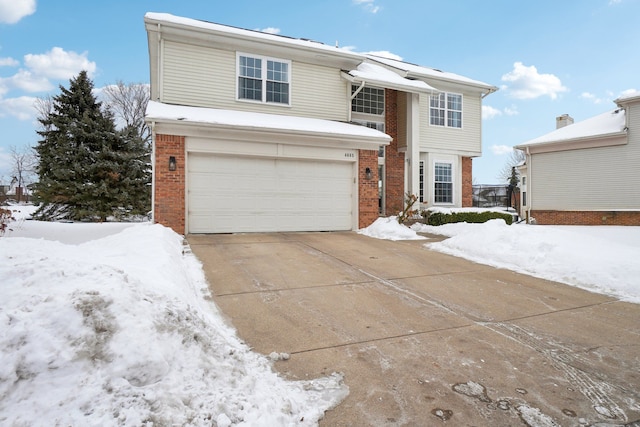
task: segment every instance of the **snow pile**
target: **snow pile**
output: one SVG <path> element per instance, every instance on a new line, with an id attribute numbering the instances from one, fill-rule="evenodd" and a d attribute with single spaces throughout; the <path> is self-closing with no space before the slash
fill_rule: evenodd
<path id="1" fill-rule="evenodd" d="M 48 224 L 53 230 L 62 226 L 82 226 L 86 243 L 74 245 L 57 241 L 17 237 L 0 237 L 0 381 L 0 425 L 117 425 L 126 426 L 159 425 L 223 426 L 238 425 L 316 425 L 324 411 L 336 405 L 349 393 L 339 374 L 316 380 L 295 382 L 285 381 L 274 373 L 268 359 L 253 352 L 237 338 L 233 329 L 226 325 L 212 302 L 200 264 L 188 251 L 183 255 L 182 237 L 159 225 L 138 224 L 106 237 L 90 240 L 90 228 L 99 230 L 103 224 Z M 34 226 L 48 226 L 29 221 L 20 226 L 23 232 Z"/>
<path id="2" fill-rule="evenodd" d="M 445 241 L 425 245 L 430 249 L 465 258 L 476 262 L 523 273 L 584 288 L 593 291 L 615 296 L 627 301 L 640 303 L 640 227 L 592 226 L 546 226 L 521 224 L 509 226 L 502 220 L 498 219 L 481 224 L 454 223 L 436 227 L 420 224 L 413 225 L 413 231 L 450 236 Z"/>
<path id="3" fill-rule="evenodd" d="M 426 239 L 426 237 L 418 235 L 415 231 L 410 228 L 398 223 L 397 217 L 380 217 L 371 225 L 365 228 L 358 230 L 358 233 L 371 237 L 379 239 L 394 240 L 415 240 Z"/>

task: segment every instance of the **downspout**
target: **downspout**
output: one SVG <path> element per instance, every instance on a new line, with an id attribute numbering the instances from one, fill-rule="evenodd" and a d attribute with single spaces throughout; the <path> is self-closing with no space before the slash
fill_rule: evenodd
<path id="1" fill-rule="evenodd" d="M 532 159 L 529 146 L 526 146 L 526 156 L 527 168 L 528 182 L 526 188 L 528 195 L 526 214 L 526 219 L 527 219 L 526 223 L 528 224 L 530 223 L 532 202 L 532 181 L 533 183 L 532 176 Z"/>
<path id="2" fill-rule="evenodd" d="M 163 39 L 161 31 L 161 25 L 159 22 L 157 25 L 159 39 L 158 40 L 158 52 L 157 56 L 158 60 L 157 71 L 157 78 L 158 86 L 157 101 L 161 101 L 163 98 L 162 94 L 163 90 L 163 84 L 162 80 L 163 76 L 162 68 L 163 60 L 162 56 L 163 52 Z"/>
<path id="3" fill-rule="evenodd" d="M 155 121 L 151 121 L 151 126 L 152 147 L 151 158 L 152 178 L 151 187 L 151 223 L 155 223 L 155 193 L 156 181 L 155 177 L 156 165 L 156 144 Z"/>

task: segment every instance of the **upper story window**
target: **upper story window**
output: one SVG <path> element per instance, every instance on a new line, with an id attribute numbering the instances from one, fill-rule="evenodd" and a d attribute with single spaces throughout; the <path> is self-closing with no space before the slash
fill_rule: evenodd
<path id="1" fill-rule="evenodd" d="M 438 95 L 430 97 L 430 124 L 436 126 L 443 126 L 457 128 L 462 128 L 462 95 L 449 93 L 441 93 Z"/>
<path id="2" fill-rule="evenodd" d="M 384 109 L 385 105 L 384 98 L 384 89 L 381 89 L 369 87 L 363 87 L 352 100 L 351 108 L 352 112 L 376 115 L 383 115 L 385 110 Z M 351 91 L 352 95 L 360 88 L 356 85 L 352 85 L 352 89 Z"/>
<path id="3" fill-rule="evenodd" d="M 290 93 L 290 62 L 288 61 L 252 55 L 238 54 L 238 99 L 289 105 Z"/>

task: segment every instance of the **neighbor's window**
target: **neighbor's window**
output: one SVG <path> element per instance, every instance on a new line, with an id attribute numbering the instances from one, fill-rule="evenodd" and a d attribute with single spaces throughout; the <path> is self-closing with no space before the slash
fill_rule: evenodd
<path id="1" fill-rule="evenodd" d="M 434 172 L 434 203 L 453 203 L 453 192 L 452 169 L 452 163 L 442 163 L 436 162 Z"/>
<path id="2" fill-rule="evenodd" d="M 284 104 L 289 105 L 290 87 L 290 62 L 288 61 L 256 56 L 238 55 L 238 99 L 250 100 L 268 103 Z"/>
<path id="3" fill-rule="evenodd" d="M 436 126 L 443 126 L 457 128 L 462 128 L 462 95 L 449 93 L 442 93 L 430 97 L 430 124 Z"/>
<path id="4" fill-rule="evenodd" d="M 384 102 L 385 94 L 384 89 L 381 89 L 369 87 L 363 87 L 352 100 L 352 112 L 377 115 L 383 115 L 385 103 Z M 352 95 L 358 90 L 359 86 L 355 85 L 352 85 Z"/>

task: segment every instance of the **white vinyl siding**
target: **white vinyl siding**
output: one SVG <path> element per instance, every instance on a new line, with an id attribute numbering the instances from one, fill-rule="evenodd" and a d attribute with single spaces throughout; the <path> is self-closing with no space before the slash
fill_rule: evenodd
<path id="1" fill-rule="evenodd" d="M 640 209 L 640 176 L 637 165 L 640 164 L 640 140 L 634 146 L 630 141 L 628 145 L 536 154 L 532 155 L 532 160 L 528 166 L 531 191 L 529 195 L 530 208 L 536 210 L 605 210 Z"/>
<path id="2" fill-rule="evenodd" d="M 462 128 L 454 128 L 443 126 L 430 126 L 430 97 L 427 95 L 420 95 L 420 151 L 442 151 L 460 154 L 467 157 L 481 155 L 481 98 L 479 94 L 470 94 L 464 93 L 462 102 L 463 106 L 462 116 L 463 123 Z"/>
<path id="3" fill-rule="evenodd" d="M 339 69 L 292 61 L 291 65 L 290 106 L 255 103 L 237 100 L 236 52 L 168 41 L 164 41 L 162 78 L 160 86 L 161 102 L 185 105 L 289 115 L 343 121 L 348 120 L 348 82 L 342 78 Z"/>
<path id="4" fill-rule="evenodd" d="M 164 45 L 161 90 L 161 102 L 172 104 L 219 108 L 228 108 L 230 103 L 235 102 L 236 56 L 234 52 L 219 50 L 193 45 L 165 41 Z M 228 102 L 219 102 L 224 100 Z"/>

